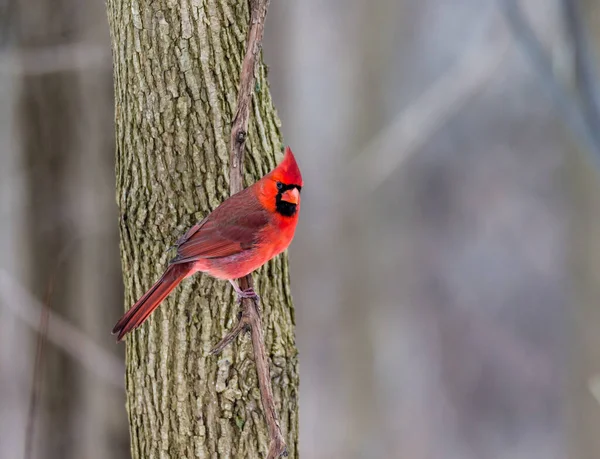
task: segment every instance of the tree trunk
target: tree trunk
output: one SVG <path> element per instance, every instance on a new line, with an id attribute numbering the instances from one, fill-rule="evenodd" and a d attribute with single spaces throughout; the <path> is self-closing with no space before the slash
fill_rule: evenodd
<path id="1" fill-rule="evenodd" d="M 121 252 L 127 308 L 161 275 L 171 254 L 166 251 L 182 233 L 228 197 L 228 139 L 235 106 L 239 72 L 245 46 L 249 15 L 247 1 L 208 0 L 201 2 L 139 1 L 107 0 L 113 48 L 116 99 L 117 199 L 120 210 Z M 127 342 L 127 395 L 133 458 L 171 457 L 254 458 L 267 455 L 268 433 L 262 410 L 250 340 L 245 335 L 216 358 L 207 353 L 237 320 L 238 307 L 228 283 L 197 274 L 183 283 Z M 290 295 L 287 256 L 278 257 L 254 274 L 261 298 L 267 350 L 271 359 L 271 376 L 282 430 L 287 440 L 290 457 L 297 457 L 298 393 L 297 353 L 294 341 L 294 314 Z M 259 64 L 247 144 L 246 181 L 250 184 L 276 165 L 275 151 L 282 150 L 279 124 L 268 89 L 265 65 Z"/>

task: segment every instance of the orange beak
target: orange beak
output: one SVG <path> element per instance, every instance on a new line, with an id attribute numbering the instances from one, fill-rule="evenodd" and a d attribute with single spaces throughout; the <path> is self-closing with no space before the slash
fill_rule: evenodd
<path id="1" fill-rule="evenodd" d="M 298 204 L 300 199 L 300 195 L 298 189 L 294 188 L 293 189 L 285 191 L 282 195 L 282 201 L 289 202 L 289 203 L 297 205 Z"/>

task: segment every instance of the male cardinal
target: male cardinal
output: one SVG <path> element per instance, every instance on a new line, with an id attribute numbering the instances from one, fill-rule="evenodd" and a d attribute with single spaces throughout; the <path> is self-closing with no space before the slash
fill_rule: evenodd
<path id="1" fill-rule="evenodd" d="M 121 340 L 125 334 L 141 325 L 178 284 L 185 278 L 199 271 L 230 282 L 240 298 L 259 298 L 252 289 L 241 290 L 235 280 L 250 273 L 285 250 L 290 244 L 294 236 L 300 208 L 300 193 L 303 183 L 301 174 L 291 149 L 287 147 L 282 161 L 276 168 L 252 185 L 227 199 L 205 218 L 190 229 L 176 242 L 177 254 L 161 277 L 133 306 L 117 323 L 112 331 Z"/>

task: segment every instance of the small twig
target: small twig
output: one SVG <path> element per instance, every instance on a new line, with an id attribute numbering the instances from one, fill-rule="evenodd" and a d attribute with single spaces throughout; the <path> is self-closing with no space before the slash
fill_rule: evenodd
<path id="1" fill-rule="evenodd" d="M 235 340 L 240 333 L 244 331 L 248 331 L 250 325 L 248 320 L 243 314 L 243 312 L 238 322 L 218 344 L 214 346 L 210 353 L 211 355 L 215 355 L 219 354 L 231 343 Z"/>
<path id="2" fill-rule="evenodd" d="M 255 80 L 255 71 L 259 56 L 269 0 L 250 0 L 251 17 L 246 52 L 242 63 L 236 112 L 233 121 L 230 142 L 230 191 L 232 195 L 243 189 L 243 178 L 244 150 L 253 91 Z M 252 299 L 242 299 L 242 313 L 237 324 L 210 353 L 215 354 L 219 353 L 243 331 L 249 329 L 251 333 L 252 344 L 262 403 L 269 432 L 270 440 L 268 459 L 274 459 L 286 454 L 286 446 L 279 424 L 274 400 L 262 326 L 257 302 Z M 240 288 L 244 290 L 253 287 L 252 275 L 239 279 Z"/>
<path id="3" fill-rule="evenodd" d="M 56 265 L 54 270 L 47 285 L 47 289 L 43 308 L 40 313 L 37 346 L 32 379 L 32 384 L 26 429 L 24 455 L 24 459 L 31 459 L 33 450 L 33 442 L 35 434 L 35 422 L 38 402 L 42 385 L 44 355 L 47 339 L 48 331 L 49 315 L 56 277 L 62 264 L 66 259 L 73 244 L 69 244 L 62 250 L 57 259 Z"/>
<path id="4" fill-rule="evenodd" d="M 35 433 L 35 423 L 38 401 L 41 390 L 42 376 L 42 367 L 44 356 L 45 345 L 47 340 L 49 313 L 49 302 L 53 293 L 54 275 L 48 285 L 45 302 L 45 306 L 40 313 L 37 344 L 30 396 L 29 408 L 27 417 L 25 441 L 24 459 L 29 459 L 32 457 L 33 445 L 33 441 Z"/>

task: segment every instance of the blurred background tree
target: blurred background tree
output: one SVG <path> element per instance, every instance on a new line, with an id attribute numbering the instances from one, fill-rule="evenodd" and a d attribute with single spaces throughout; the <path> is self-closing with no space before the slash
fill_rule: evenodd
<path id="1" fill-rule="evenodd" d="M 2 57 L 3 128 L 4 150 L 2 156 L 3 212 L 3 301 L 23 313 L 27 308 L 17 296 L 19 285 L 40 301 L 45 297 L 50 281 L 54 277 L 53 311 L 59 316 L 68 318 L 91 341 L 100 341 L 121 309 L 122 297 L 114 200 L 108 190 L 114 187 L 112 73 L 105 20 L 105 8 L 91 1 L 84 9 L 79 1 L 37 1 L 31 2 L 6 2 L 2 34 L 5 40 Z M 124 403 L 123 384 L 109 384 L 55 345 L 47 345 L 41 370 L 42 388 L 36 414 L 36 449 L 38 457 L 92 458 L 115 457 L 128 445 L 127 424 L 121 411 Z M 1 385 L 2 427 L 0 457 L 21 457 L 25 441 L 27 408 L 30 402 L 33 362 L 29 357 L 35 355 L 37 336 L 2 307 L 2 378 L 6 383 Z M 105 351 L 120 360 L 120 349 L 108 346 Z M 30 326 L 39 322 L 34 316 Z"/>

